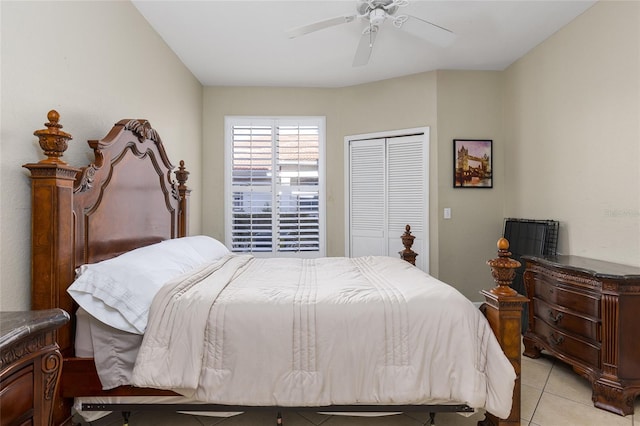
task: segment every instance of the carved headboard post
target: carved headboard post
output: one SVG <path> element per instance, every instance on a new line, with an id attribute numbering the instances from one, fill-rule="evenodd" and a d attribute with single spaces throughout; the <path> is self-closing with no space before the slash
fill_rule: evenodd
<path id="1" fill-rule="evenodd" d="M 485 302 L 481 307 L 502 349 L 514 368 L 516 375 L 516 380 L 514 390 L 512 409 L 508 419 L 500 419 L 488 413 L 485 420 L 478 424 L 485 425 L 513 426 L 520 425 L 521 371 L 521 325 L 523 304 L 528 302 L 527 298 L 519 294 L 510 287 L 515 275 L 515 269 L 520 266 L 520 262 L 510 258 L 511 254 L 508 250 L 509 242 L 504 238 L 500 238 L 497 243 L 498 249 L 498 258 L 487 261 L 492 271 L 492 275 L 497 286 L 489 290 L 482 290 L 481 294 L 485 295 Z"/>
<path id="2" fill-rule="evenodd" d="M 73 306 L 66 294 L 67 287 L 74 278 L 74 255 L 73 250 L 74 242 L 73 201 L 74 181 L 79 170 L 68 165 L 61 158 L 67 147 L 67 142 L 72 139 L 71 135 L 61 130 L 58 111 L 53 110 L 48 113 L 47 129 L 34 131 L 47 158 L 38 162 L 23 165 L 31 171 L 31 204 L 39 208 L 31 208 L 32 250 L 31 275 L 31 308 L 35 310 L 61 308 L 68 312 L 73 312 Z M 63 354 L 72 353 L 71 325 L 67 324 L 58 330 L 56 338 Z"/>
<path id="3" fill-rule="evenodd" d="M 62 157 L 72 136 L 62 130 L 57 111 L 49 111 L 46 129 L 35 131 L 47 159 L 24 165 L 31 173 L 32 232 L 31 299 L 32 309 L 61 308 L 71 314 L 71 322 L 58 329 L 56 339 L 66 362 L 74 357 L 74 322 L 75 303 L 66 290 L 75 279 L 75 269 L 83 264 L 109 259 L 131 250 L 161 241 L 187 235 L 188 228 L 186 208 L 190 191 L 186 185 L 188 174 L 182 162 L 173 179 L 174 167 L 168 157 L 160 137 L 146 119 L 124 119 L 116 122 L 104 139 L 88 141 L 89 147 L 93 149 L 94 161 L 80 169 L 69 166 Z M 72 400 L 68 398 L 56 398 L 53 412 L 54 424 L 65 424 L 70 415 Z"/>
<path id="4" fill-rule="evenodd" d="M 189 172 L 186 170 L 184 161 L 182 159 L 179 164 L 179 168 L 175 172 L 176 178 L 178 182 L 178 190 L 180 201 L 180 211 L 178 221 L 178 237 L 183 237 L 188 235 L 188 200 L 191 190 L 185 185 L 188 178 Z"/>

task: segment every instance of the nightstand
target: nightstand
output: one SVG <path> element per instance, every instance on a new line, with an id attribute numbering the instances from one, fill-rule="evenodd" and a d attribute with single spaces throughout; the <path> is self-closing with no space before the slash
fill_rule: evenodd
<path id="1" fill-rule="evenodd" d="M 55 339 L 55 330 L 69 321 L 69 315 L 62 309 L 50 309 L 48 310 L 13 312 L 0 312 L 0 424 L 4 426 L 41 425 L 49 425 L 55 396 L 62 366 L 62 357 Z"/>

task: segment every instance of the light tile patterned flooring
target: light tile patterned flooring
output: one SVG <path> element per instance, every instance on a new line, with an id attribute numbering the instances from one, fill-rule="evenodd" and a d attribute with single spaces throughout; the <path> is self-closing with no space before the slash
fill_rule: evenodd
<path id="1" fill-rule="evenodd" d="M 593 407 L 591 400 L 591 388 L 587 380 L 574 373 L 570 367 L 563 363 L 543 354 L 541 358 L 533 360 L 523 356 L 522 373 L 522 425 L 537 426 L 640 426 L 640 397 L 636 399 L 635 414 L 623 417 Z M 275 426 L 276 421 L 275 413 L 249 413 L 225 419 L 177 414 L 142 412 L 137 412 L 130 415 L 129 426 Z M 284 426 L 418 426 L 430 424 L 428 414 L 406 414 L 374 418 L 331 416 L 312 413 L 288 413 L 283 413 Z M 440 413 L 436 415 L 435 422 L 437 426 L 471 426 L 484 417 L 481 412 L 469 417 L 454 413 Z M 108 417 L 92 422 L 90 426 L 111 426 L 122 425 L 121 415 L 114 413 Z"/>

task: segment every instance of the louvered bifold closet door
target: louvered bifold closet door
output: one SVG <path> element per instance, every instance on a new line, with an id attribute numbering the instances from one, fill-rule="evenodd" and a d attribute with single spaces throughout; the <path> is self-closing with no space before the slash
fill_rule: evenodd
<path id="1" fill-rule="evenodd" d="M 349 188 L 350 208 L 350 256 L 355 257 L 369 255 L 387 255 L 386 240 L 385 184 L 386 166 L 385 154 L 386 146 L 385 139 L 372 139 L 374 140 L 351 141 L 349 146 L 350 164 Z"/>
<path id="2" fill-rule="evenodd" d="M 349 189 L 348 193 L 349 235 L 347 251 L 348 256 L 355 257 L 368 255 L 399 256 L 399 252 L 404 249 L 401 238 L 407 224 L 411 225 L 411 231 L 415 238 L 413 248 L 418 254 L 415 265 L 427 272 L 429 256 L 427 243 L 428 239 L 428 133 L 349 141 L 348 178 Z"/>
<path id="3" fill-rule="evenodd" d="M 425 229 L 427 187 L 425 149 L 422 135 L 387 138 L 387 183 L 386 187 L 387 197 L 387 245 L 389 255 L 394 255 L 398 253 L 404 248 L 400 237 L 404 233 L 406 224 L 411 224 L 411 232 L 415 237 L 413 250 L 419 254 L 416 263 L 421 269 L 425 269 L 425 260 L 424 255 L 426 251 L 424 246 L 425 236 Z"/>

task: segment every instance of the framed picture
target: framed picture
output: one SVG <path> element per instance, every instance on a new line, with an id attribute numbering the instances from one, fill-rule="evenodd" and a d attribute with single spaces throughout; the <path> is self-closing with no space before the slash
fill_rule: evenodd
<path id="1" fill-rule="evenodd" d="M 493 188 L 492 174 L 493 170 L 492 163 L 492 140 L 460 139 L 453 139 L 454 157 L 454 165 L 453 184 L 454 188 Z"/>

